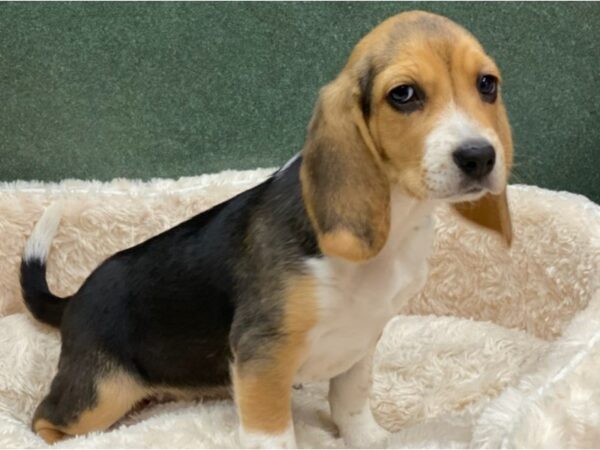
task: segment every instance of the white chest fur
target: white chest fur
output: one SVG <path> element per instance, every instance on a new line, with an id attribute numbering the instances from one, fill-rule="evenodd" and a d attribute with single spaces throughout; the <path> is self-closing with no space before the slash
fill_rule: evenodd
<path id="1" fill-rule="evenodd" d="M 398 311 L 403 303 L 418 293 L 423 286 L 427 275 L 427 259 L 431 251 L 433 236 L 433 226 L 431 214 L 435 204 L 428 202 L 418 202 L 399 193 L 392 192 L 391 231 L 385 246 L 375 258 L 363 263 L 352 263 L 335 258 L 311 259 L 307 263 L 319 281 L 318 290 L 319 320 L 309 334 L 309 352 L 296 377 L 297 382 L 312 381 L 329 379 L 347 370 L 364 356 L 377 342 L 385 325 Z"/>

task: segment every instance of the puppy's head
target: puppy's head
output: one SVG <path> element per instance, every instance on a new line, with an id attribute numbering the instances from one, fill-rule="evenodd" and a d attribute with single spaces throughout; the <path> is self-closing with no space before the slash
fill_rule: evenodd
<path id="1" fill-rule="evenodd" d="M 512 159 L 512 142 L 509 124 L 500 94 L 500 73 L 494 62 L 470 33 L 448 19 L 425 12 L 409 12 L 392 17 L 375 28 L 358 43 L 344 68 L 337 78 L 321 90 L 303 152 L 302 181 L 307 210 L 316 229 L 321 248 L 326 253 L 357 261 L 367 259 L 378 253 L 387 239 L 390 223 L 390 188 L 395 185 L 412 197 L 423 200 L 437 199 L 453 203 L 461 214 L 472 221 L 501 233 L 510 244 L 511 232 L 505 190 Z"/>

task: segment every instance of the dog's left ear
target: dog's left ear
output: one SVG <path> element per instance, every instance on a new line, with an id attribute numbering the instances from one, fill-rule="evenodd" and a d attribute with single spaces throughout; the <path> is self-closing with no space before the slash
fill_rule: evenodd
<path id="1" fill-rule="evenodd" d="M 506 189 L 499 195 L 488 194 L 477 201 L 454 204 L 454 209 L 462 216 L 471 222 L 500 234 L 506 244 L 510 247 L 512 240 L 512 224 L 507 199 Z"/>
<path id="2" fill-rule="evenodd" d="M 469 221 L 499 234 L 509 248 L 513 238 L 511 217 L 507 199 L 507 187 L 498 195 L 488 194 L 474 202 L 467 202 L 454 204 L 454 209 L 463 217 Z M 511 169 L 513 160 L 513 147 L 512 136 L 506 110 L 500 96 L 497 101 L 497 106 L 496 129 L 504 150 L 503 157 L 507 179 Z"/>

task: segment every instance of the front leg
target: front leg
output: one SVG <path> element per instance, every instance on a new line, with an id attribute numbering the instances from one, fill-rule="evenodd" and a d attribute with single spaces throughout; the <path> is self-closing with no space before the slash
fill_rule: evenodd
<path id="1" fill-rule="evenodd" d="M 271 316 L 266 312 L 261 315 L 253 314 L 260 319 L 253 322 L 248 320 L 252 315 L 239 311 L 232 327 L 231 340 L 234 357 L 232 376 L 235 398 L 240 420 L 240 439 L 242 447 L 261 448 L 296 448 L 291 409 L 292 387 L 298 369 L 304 360 L 307 352 L 306 335 L 316 321 L 316 308 L 312 300 L 313 286 L 312 280 L 299 279 L 290 284 L 283 299 L 278 300 L 284 304 L 282 315 Z M 261 305 L 253 302 L 252 307 L 257 308 Z M 277 328 L 277 333 L 273 333 L 273 328 Z"/>
<path id="2" fill-rule="evenodd" d="M 293 375 L 287 367 L 282 367 L 276 360 L 266 362 L 253 362 L 244 364 L 234 363 L 233 372 L 233 382 L 236 404 L 240 421 L 239 437 L 241 446 L 245 448 L 297 448 L 296 444 L 291 413 L 291 391 L 293 380 Z"/>
<path id="3" fill-rule="evenodd" d="M 345 372 L 330 380 L 329 397 L 332 418 L 338 427 L 345 444 L 351 447 L 364 448 L 381 448 L 387 441 L 389 433 L 376 422 L 371 411 L 369 397 L 371 381 L 371 367 L 374 348 L 366 356 Z"/>

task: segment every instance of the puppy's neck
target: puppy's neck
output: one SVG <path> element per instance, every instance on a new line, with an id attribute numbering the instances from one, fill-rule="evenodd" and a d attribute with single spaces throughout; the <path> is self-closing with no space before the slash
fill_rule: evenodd
<path id="1" fill-rule="evenodd" d="M 395 249 L 414 228 L 417 227 L 425 221 L 431 220 L 431 216 L 435 208 L 439 202 L 432 200 L 423 200 L 414 198 L 398 187 L 393 187 L 391 191 L 391 222 L 390 231 L 387 242 L 382 251 L 384 251 L 388 248 Z"/>

